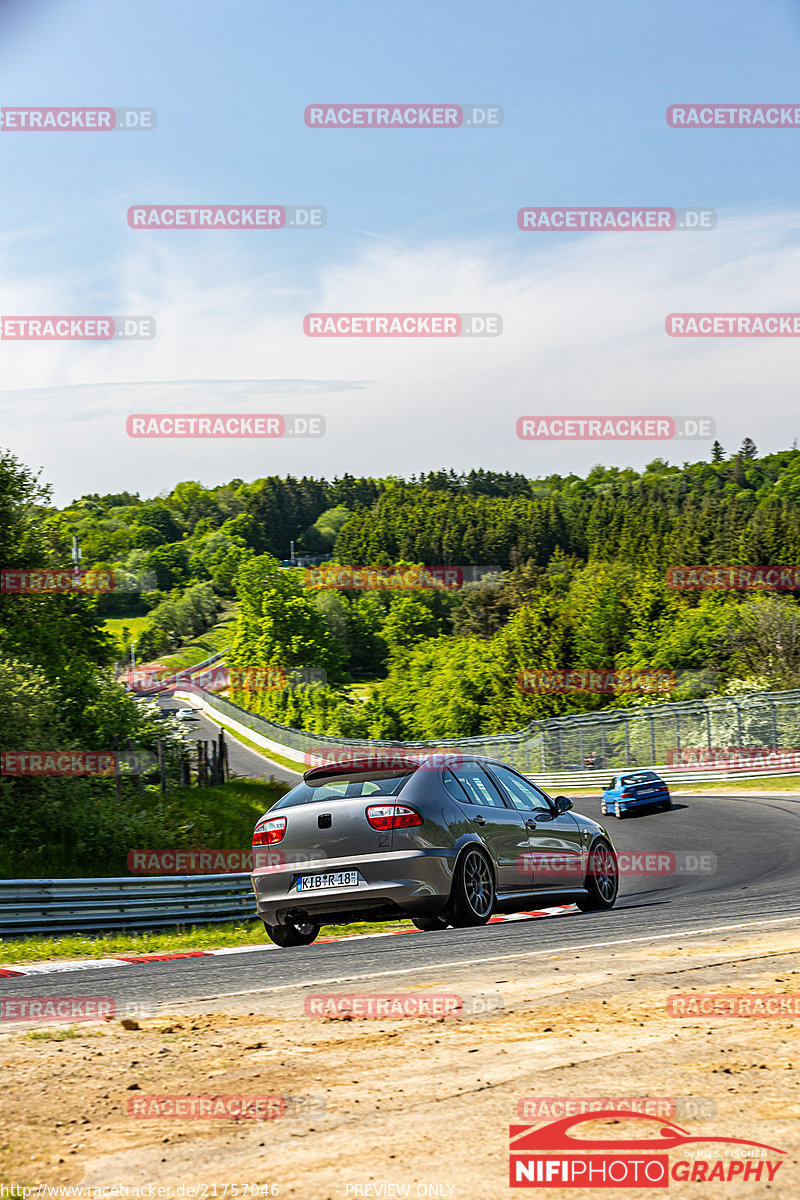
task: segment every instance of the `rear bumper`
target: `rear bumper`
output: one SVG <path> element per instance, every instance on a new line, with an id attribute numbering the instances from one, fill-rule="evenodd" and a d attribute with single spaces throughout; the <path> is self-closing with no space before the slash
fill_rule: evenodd
<path id="1" fill-rule="evenodd" d="M 457 852 L 438 849 L 434 851 L 403 851 L 379 855 L 367 855 L 307 862 L 300 868 L 258 869 L 251 873 L 259 917 L 268 925 L 277 925 L 287 920 L 307 918 L 318 924 L 342 923 L 386 917 L 438 915 L 449 899 Z M 357 886 L 297 892 L 296 887 L 299 876 L 357 870 L 364 881 Z"/>
<path id="2" fill-rule="evenodd" d="M 619 807 L 623 811 L 634 808 L 650 806 L 663 803 L 670 799 L 670 795 L 667 790 L 662 793 L 633 799 L 629 800 L 613 801 L 608 802 L 609 806 Z"/>

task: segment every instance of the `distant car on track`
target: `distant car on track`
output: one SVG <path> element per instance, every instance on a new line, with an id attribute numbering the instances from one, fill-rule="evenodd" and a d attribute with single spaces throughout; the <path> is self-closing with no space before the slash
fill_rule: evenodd
<path id="1" fill-rule="evenodd" d="M 173 715 L 179 720 L 192 720 L 197 719 L 197 712 L 192 708 L 182 708 L 175 711 Z"/>
<path id="2" fill-rule="evenodd" d="M 596 822 L 573 812 L 569 798 L 552 798 L 511 767 L 488 759 L 438 756 L 428 759 L 398 757 L 390 766 L 377 769 L 367 761 L 314 767 L 256 823 L 253 839 L 255 865 L 252 876 L 258 911 L 272 940 L 282 946 L 311 944 L 324 924 L 409 918 L 424 931 L 485 924 L 494 912 L 522 912 L 536 905 L 574 902 L 584 911 L 610 909 L 616 901 L 618 888 L 617 858 L 608 832 Z"/>
<path id="3" fill-rule="evenodd" d="M 613 778 L 609 786 L 603 793 L 601 804 L 601 814 L 606 815 L 613 814 L 619 819 L 631 811 L 654 807 L 667 810 L 673 806 L 667 784 L 653 771 L 642 770 L 622 773 Z"/>

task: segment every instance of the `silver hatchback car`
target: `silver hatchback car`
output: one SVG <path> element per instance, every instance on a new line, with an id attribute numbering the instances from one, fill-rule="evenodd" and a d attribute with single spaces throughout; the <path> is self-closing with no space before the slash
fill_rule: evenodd
<path id="1" fill-rule="evenodd" d="M 494 912 L 521 912 L 534 905 L 575 902 L 583 911 L 613 908 L 618 894 L 617 859 L 609 833 L 597 823 L 573 812 L 569 798 L 552 798 L 510 766 L 483 758 L 438 755 L 423 760 L 392 755 L 389 765 L 375 767 L 367 760 L 313 768 L 257 822 L 253 837 L 254 868 L 252 878 L 259 914 L 271 939 L 280 946 L 311 944 L 323 925 L 408 917 L 422 931 L 485 924 Z"/>

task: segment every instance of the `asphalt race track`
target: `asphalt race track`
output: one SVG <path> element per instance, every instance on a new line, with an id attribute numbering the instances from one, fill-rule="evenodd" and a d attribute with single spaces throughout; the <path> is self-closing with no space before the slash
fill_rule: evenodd
<path id="1" fill-rule="evenodd" d="M 261 754 L 244 745 L 231 735 L 226 733 L 231 773 L 249 778 L 262 779 L 273 777 L 293 785 L 299 782 L 302 776 L 302 769 L 295 773 L 269 761 Z M 198 712 L 194 720 L 184 722 L 184 728 L 198 741 L 211 741 L 218 737 L 220 728 Z M 188 703 L 170 698 L 160 701 L 160 708 L 166 712 L 176 712 L 181 708 L 192 707 Z"/>
<path id="2" fill-rule="evenodd" d="M 557 916 L 499 923 L 480 928 L 362 938 L 289 949 L 242 950 L 214 957 L 79 970 L 66 966 L 55 975 L 2 979 L 5 996 L 51 996 L 57 979 L 58 993 L 79 996 L 113 995 L 117 1005 L 136 1004 L 148 1009 L 179 1002 L 291 990 L 299 986 L 363 981 L 403 987 L 405 978 L 432 970 L 431 980 L 441 980 L 446 969 L 461 974 L 476 964 L 534 965 L 537 955 L 601 948 L 660 939 L 678 953 L 683 940 L 701 932 L 796 923 L 800 914 L 800 796 L 676 796 L 674 810 L 606 821 L 618 851 L 651 851 L 717 855 L 714 871 L 666 876 L 624 875 L 617 907 L 607 914 L 583 914 L 574 909 Z M 599 799 L 578 798 L 576 810 L 600 821 Z"/>

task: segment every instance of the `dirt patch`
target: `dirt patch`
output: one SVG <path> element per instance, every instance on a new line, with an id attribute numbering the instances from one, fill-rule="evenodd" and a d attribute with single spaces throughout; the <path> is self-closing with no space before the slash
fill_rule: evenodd
<path id="1" fill-rule="evenodd" d="M 244 1187 L 277 1185 L 278 1196 L 318 1200 L 401 1195 L 492 1199 L 508 1195 L 508 1128 L 511 1123 L 538 1124 L 564 1114 L 541 1105 L 542 1098 L 648 1098 L 692 1136 L 744 1138 L 778 1147 L 788 1154 L 773 1183 L 736 1180 L 723 1186 L 725 1197 L 800 1195 L 799 1146 L 798 1020 L 672 1018 L 665 1005 L 671 992 L 800 992 L 800 934 L 767 929 L 763 934 L 608 950 L 542 956 L 445 972 L 447 978 L 403 975 L 402 995 L 416 997 L 438 992 L 481 995 L 489 1016 L 345 1020 L 305 1016 L 304 1007 L 312 989 L 292 989 L 176 1007 L 126 1030 L 118 1021 L 76 1028 L 7 1029 L 0 1037 L 6 1084 L 2 1108 L 2 1176 L 8 1182 L 110 1187 L 172 1186 L 165 1196 L 180 1197 L 180 1185 L 206 1185 L 206 1196 L 251 1195 Z M 289 1096 L 285 1111 L 274 1101 L 270 1120 L 138 1118 L 127 1115 L 131 1104 L 145 1105 L 150 1095 Z M 587 1189 L 537 1188 L 545 1197 L 587 1197 Z M 643 1136 L 636 1121 L 621 1121 L 614 1136 Z M 672 1194 L 695 1194 L 696 1184 L 671 1182 Z M 387 992 L 381 980 L 357 985 L 360 992 Z M 662 1197 L 663 1189 L 639 1189 L 628 1195 Z M 720 1195 L 711 1184 L 703 1195 Z"/>

